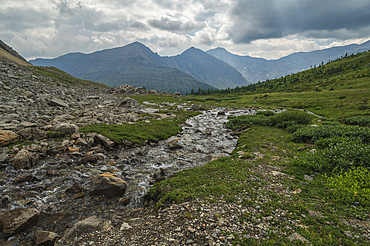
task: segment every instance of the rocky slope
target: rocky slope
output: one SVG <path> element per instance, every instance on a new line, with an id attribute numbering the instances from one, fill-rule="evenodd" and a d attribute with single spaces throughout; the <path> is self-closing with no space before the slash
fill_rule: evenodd
<path id="1" fill-rule="evenodd" d="M 159 111 L 148 109 L 129 98 L 124 99 L 118 95 L 127 94 L 133 95 L 144 94 L 162 94 L 155 91 L 148 91 L 144 88 L 138 88 L 126 85 L 121 88 L 108 88 L 102 84 L 79 80 L 54 69 L 20 66 L 13 63 L 0 62 L 0 188 L 0 229 L 1 235 L 0 244 L 32 245 L 47 238 L 49 243 L 64 233 L 65 229 L 87 215 L 97 214 L 115 204 L 121 204 L 123 208 L 128 202 L 121 198 L 127 188 L 127 182 L 113 174 L 107 163 L 112 163 L 116 158 L 117 150 L 126 146 L 123 144 L 119 146 L 107 138 L 99 134 L 83 134 L 78 131 L 83 125 L 104 123 L 109 124 L 129 122 L 133 123 L 143 117 L 139 114 L 146 114 L 145 119 L 151 119 L 151 113 Z M 90 184 L 88 189 L 80 184 L 81 179 Z M 96 169 L 95 165 L 103 165 L 103 169 Z M 86 196 L 88 200 L 81 202 L 80 198 Z M 133 148 L 135 144 L 125 143 Z M 87 204 L 93 204 L 99 207 L 91 206 Z M 114 198 L 107 200 L 103 197 Z"/>
<path id="2" fill-rule="evenodd" d="M 25 59 L 9 46 L 2 41 L 0 39 L 0 61 L 16 63 L 17 64 L 28 66 L 30 66 L 33 64 L 28 63 L 26 59 Z"/>

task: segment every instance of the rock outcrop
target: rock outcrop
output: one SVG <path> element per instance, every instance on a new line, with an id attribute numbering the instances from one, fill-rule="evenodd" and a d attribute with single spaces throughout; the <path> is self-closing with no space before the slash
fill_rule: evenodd
<path id="1" fill-rule="evenodd" d="M 26 230 L 37 222 L 38 217 L 40 213 L 37 209 L 30 208 L 17 208 L 7 212 L 0 216 L 0 230 L 6 238 L 13 236 L 22 232 Z"/>
<path id="2" fill-rule="evenodd" d="M 128 186 L 126 182 L 123 180 L 117 177 L 112 174 L 106 173 L 100 175 L 93 178 L 92 190 L 90 191 L 90 195 L 93 196 L 99 195 L 103 195 L 107 197 L 116 197 L 123 196 Z"/>

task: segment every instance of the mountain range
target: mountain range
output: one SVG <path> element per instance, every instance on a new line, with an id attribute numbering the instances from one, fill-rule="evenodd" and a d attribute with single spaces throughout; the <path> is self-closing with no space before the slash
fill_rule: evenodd
<path id="1" fill-rule="evenodd" d="M 220 60 L 198 49 L 190 48 L 180 55 L 172 57 L 162 57 L 152 51 L 144 45 L 138 42 L 121 47 L 95 52 L 90 54 L 74 53 L 67 54 L 54 59 L 38 59 L 30 61 L 33 65 L 42 66 L 52 66 L 62 70 L 78 78 L 100 82 L 110 86 L 118 86 L 122 84 L 129 84 L 133 86 L 144 86 L 149 90 L 153 89 L 158 91 L 171 92 L 178 91 L 183 94 L 190 92 L 193 89 L 197 90 L 198 88 L 205 89 L 223 88 L 240 86 L 249 84 L 239 72 L 227 63 Z"/>
<path id="2" fill-rule="evenodd" d="M 354 44 L 330 48 L 322 50 L 318 50 L 310 52 L 300 52 L 289 55 L 276 60 L 268 60 L 261 58 L 256 58 L 248 56 L 240 56 L 233 54 L 222 48 L 217 48 L 206 52 L 226 62 L 238 70 L 249 82 L 254 83 L 261 81 L 273 79 L 290 74 L 296 73 L 308 69 L 312 66 L 318 65 L 323 62 L 326 63 L 330 60 L 334 60 L 339 58 L 347 53 L 349 55 L 358 53 L 370 50 L 370 40 L 360 45 Z"/>
<path id="3" fill-rule="evenodd" d="M 247 56 L 234 55 L 223 48 L 218 48 L 205 52 L 199 49 L 191 47 L 178 56 L 163 57 L 153 52 L 146 46 L 138 42 L 121 47 L 99 51 L 90 54 L 76 53 L 71 53 L 52 59 L 37 59 L 29 61 L 34 65 L 41 66 L 52 66 L 60 69 L 78 78 L 100 82 L 110 86 L 118 86 L 122 84 L 129 84 L 135 86 L 144 86 L 148 89 L 153 89 L 158 91 L 187 93 L 192 90 L 213 88 L 224 89 L 229 87 L 233 88 L 276 78 L 306 70 L 314 66 L 339 58 L 347 53 L 348 55 L 370 50 L 370 40 L 360 45 L 354 44 L 309 52 L 300 52 L 289 55 L 276 60 L 269 60 Z"/>

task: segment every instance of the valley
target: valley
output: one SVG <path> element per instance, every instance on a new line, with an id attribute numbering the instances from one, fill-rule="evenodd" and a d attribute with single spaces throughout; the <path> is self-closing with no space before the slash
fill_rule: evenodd
<path id="1" fill-rule="evenodd" d="M 369 148 L 370 130 L 369 88 L 370 52 L 344 56 L 340 59 L 302 72 L 255 84 L 219 87 L 198 87 L 189 95 L 156 90 L 145 86 L 117 84 L 114 88 L 101 83 L 76 78 L 56 68 L 15 64 L 20 58 L 8 60 L 17 54 L 7 48 L 7 60 L 0 61 L 0 213 L 1 245 L 281 245 L 311 244 L 318 245 L 368 245 L 370 240 Z M 180 73 L 181 62 L 175 58 L 166 58 L 166 64 Z M 189 54 L 193 59 L 203 51 L 190 49 Z M 150 71 L 144 66 L 137 71 Z M 196 70 L 190 71 L 195 79 Z"/>

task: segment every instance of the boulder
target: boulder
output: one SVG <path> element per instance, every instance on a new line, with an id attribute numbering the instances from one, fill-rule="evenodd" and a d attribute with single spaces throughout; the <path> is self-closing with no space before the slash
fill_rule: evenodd
<path id="1" fill-rule="evenodd" d="M 0 147 L 3 147 L 13 143 L 19 140 L 19 135 L 11 131 L 7 130 L 0 130 Z"/>
<path id="2" fill-rule="evenodd" d="M 95 137 L 101 142 L 102 142 L 105 147 L 109 148 L 113 147 L 115 143 L 113 141 L 106 137 L 100 134 L 97 134 Z"/>
<path id="3" fill-rule="evenodd" d="M 26 230 L 32 226 L 37 222 L 39 215 L 40 214 L 38 210 L 34 208 L 17 208 L 7 212 L 0 216 L 0 230 L 6 238 L 13 236 L 22 232 Z"/>
<path id="4" fill-rule="evenodd" d="M 105 173 L 100 175 L 93 178 L 92 183 L 92 190 L 90 191 L 90 195 L 92 196 L 99 195 L 103 195 L 107 197 L 114 197 L 123 196 L 128 186 L 126 182 L 123 180 L 115 176 L 114 174 Z"/>
<path id="5" fill-rule="evenodd" d="M 195 104 L 193 104 L 190 110 L 193 111 L 199 111 L 204 110 L 202 106 Z"/>
<path id="6" fill-rule="evenodd" d="M 72 227 L 72 229 L 67 232 L 63 238 L 67 241 L 70 241 L 79 236 L 86 233 L 98 231 L 107 231 L 111 229 L 111 221 L 105 221 L 96 217 L 97 216 L 93 216 L 78 222 Z"/>
<path id="7" fill-rule="evenodd" d="M 59 238 L 61 238 L 57 233 L 46 231 L 36 231 L 35 234 L 35 240 L 37 245 L 41 245 L 50 246 L 54 245 L 55 241 Z"/>
<path id="8" fill-rule="evenodd" d="M 0 163 L 4 163 L 8 160 L 9 156 L 8 154 L 2 153 L 4 154 L 0 154 Z"/>
<path id="9" fill-rule="evenodd" d="M 173 150 L 175 149 L 179 149 L 183 147 L 178 143 L 178 138 L 175 139 L 167 142 L 167 147 L 168 145 L 169 149 Z"/>
<path id="10" fill-rule="evenodd" d="M 142 105 L 135 100 L 129 97 L 126 97 L 120 104 L 119 106 L 122 107 L 128 108 L 139 107 Z"/>
<path id="11" fill-rule="evenodd" d="M 61 123 L 59 124 L 53 128 L 54 131 L 63 133 L 68 134 L 70 134 L 77 133 L 79 130 L 78 126 L 74 124 L 66 123 Z"/>
<path id="12" fill-rule="evenodd" d="M 49 106 L 67 107 L 69 107 L 69 105 L 62 100 L 56 97 L 53 97 L 48 103 Z"/>
<path id="13" fill-rule="evenodd" d="M 39 159 L 39 155 L 35 153 L 29 152 L 28 150 L 24 149 L 22 149 L 15 155 L 12 162 L 12 166 L 16 169 L 29 168 L 34 166 L 38 163 Z"/>

